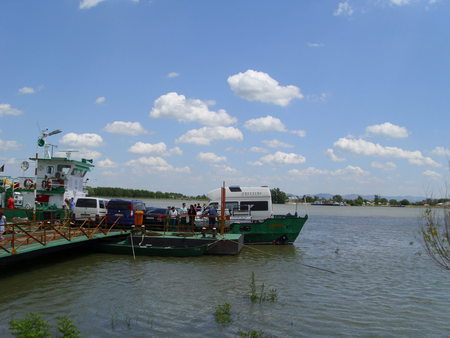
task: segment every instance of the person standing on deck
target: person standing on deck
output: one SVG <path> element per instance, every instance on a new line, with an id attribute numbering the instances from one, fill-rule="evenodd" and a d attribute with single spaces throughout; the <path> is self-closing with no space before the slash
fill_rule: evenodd
<path id="1" fill-rule="evenodd" d="M 171 226 L 175 226 L 177 222 L 178 213 L 174 206 L 169 210 L 170 222 Z"/>
<path id="2" fill-rule="evenodd" d="M 75 204 L 73 196 L 70 200 L 70 209 L 71 217 L 74 217 L 75 208 Z"/>
<path id="3" fill-rule="evenodd" d="M 188 224 L 188 210 L 186 206 L 186 203 L 182 203 L 182 207 L 180 209 L 181 222 L 183 224 Z"/>
<path id="4" fill-rule="evenodd" d="M 217 214 L 217 210 L 215 208 L 213 204 L 211 204 L 209 208 L 209 213 L 208 211 L 209 219 L 209 227 L 212 228 L 215 226 L 216 218 Z"/>
<path id="5" fill-rule="evenodd" d="M 195 224 L 195 218 L 197 213 L 195 208 L 194 205 L 191 204 L 189 210 L 188 208 L 189 221 L 189 225 L 194 228 Z"/>
<path id="6" fill-rule="evenodd" d="M 4 239 L 3 234 L 5 232 L 6 218 L 3 212 L 0 212 L 0 240 L 2 240 Z"/>
<path id="7" fill-rule="evenodd" d="M 7 208 L 10 209 L 14 209 L 15 207 L 15 201 L 13 197 L 11 196 L 10 196 L 7 201 Z"/>

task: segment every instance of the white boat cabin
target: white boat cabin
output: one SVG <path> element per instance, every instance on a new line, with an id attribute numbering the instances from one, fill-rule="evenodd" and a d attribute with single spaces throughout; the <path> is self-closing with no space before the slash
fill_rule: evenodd
<path id="1" fill-rule="evenodd" d="M 225 188 L 225 202 L 226 214 L 231 216 L 233 218 L 247 218 L 252 221 L 262 221 L 273 216 L 272 202 L 270 189 L 266 186 L 256 187 L 250 187 L 230 186 Z M 207 196 L 210 200 L 209 206 L 214 205 L 220 216 L 221 196 L 221 187 L 208 193 Z"/>

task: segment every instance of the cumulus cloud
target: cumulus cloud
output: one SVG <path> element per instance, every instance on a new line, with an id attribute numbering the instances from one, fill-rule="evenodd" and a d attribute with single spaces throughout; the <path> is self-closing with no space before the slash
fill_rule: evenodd
<path id="1" fill-rule="evenodd" d="M 439 156 L 450 156 L 450 150 L 445 148 L 441 146 L 437 146 L 436 148 L 432 150 L 432 154 Z"/>
<path id="2" fill-rule="evenodd" d="M 135 136 L 138 135 L 142 134 L 146 134 L 147 132 L 142 126 L 139 121 L 137 122 L 113 121 L 115 122 L 109 123 L 105 126 L 104 131 L 114 134 L 118 134 Z"/>
<path id="3" fill-rule="evenodd" d="M 411 0 L 389 0 L 390 3 L 397 6 L 402 6 L 407 5 L 411 3 Z"/>
<path id="4" fill-rule="evenodd" d="M 15 116 L 23 114 L 23 111 L 22 111 L 18 109 L 14 108 L 9 104 L 0 103 L 0 117 L 2 117 L 8 115 L 15 115 Z"/>
<path id="5" fill-rule="evenodd" d="M 307 45 L 309 47 L 316 48 L 320 47 L 324 47 L 324 44 L 322 43 L 312 42 L 308 42 Z"/>
<path id="6" fill-rule="evenodd" d="M 333 149 L 327 149 L 325 155 L 334 162 L 340 162 L 345 161 L 345 158 L 341 158 L 339 157 L 335 154 Z"/>
<path id="7" fill-rule="evenodd" d="M 98 167 L 103 168 L 113 168 L 117 167 L 117 163 L 113 161 L 108 158 L 102 160 L 97 163 Z"/>
<path id="8" fill-rule="evenodd" d="M 375 168 L 380 169 L 387 171 L 389 171 L 393 170 L 397 168 L 397 166 L 395 163 L 391 162 L 387 162 L 383 163 L 375 161 L 374 160 L 371 164 L 371 166 Z"/>
<path id="9" fill-rule="evenodd" d="M 249 120 L 244 123 L 244 127 L 248 129 L 248 130 L 260 132 L 265 131 L 276 131 L 283 132 L 287 131 L 284 125 L 281 121 L 280 119 L 267 115 L 269 116 L 259 118 L 251 119 Z"/>
<path id="10" fill-rule="evenodd" d="M 292 85 L 286 86 L 280 86 L 278 82 L 265 73 L 252 70 L 247 70 L 246 72 L 233 75 L 229 77 L 227 81 L 232 91 L 239 96 L 250 101 L 256 101 L 275 104 L 281 106 L 287 106 L 291 100 L 297 98 L 302 99 L 303 95 L 298 87 Z"/>
<path id="11" fill-rule="evenodd" d="M 21 94 L 32 94 L 36 93 L 36 90 L 34 88 L 28 87 L 23 87 L 18 90 L 18 92 Z"/>
<path id="12" fill-rule="evenodd" d="M 167 78 L 175 78 L 180 76 L 180 74 L 176 72 L 171 72 L 167 74 Z"/>
<path id="13" fill-rule="evenodd" d="M 212 141 L 221 140 L 236 140 L 240 141 L 243 140 L 243 136 L 242 132 L 238 129 L 233 127 L 228 127 L 218 126 L 216 127 L 205 127 L 198 129 L 189 130 L 189 131 L 178 138 L 175 142 L 182 143 L 188 143 L 200 145 L 209 145 Z"/>
<path id="14" fill-rule="evenodd" d="M 248 165 L 253 166 L 263 166 L 263 163 L 260 161 L 255 161 L 253 162 L 247 162 Z"/>
<path id="15" fill-rule="evenodd" d="M 174 119 L 180 122 L 197 122 L 204 125 L 211 126 L 229 125 L 237 122 L 236 118 L 230 116 L 225 110 L 221 109 L 217 111 L 211 111 L 208 106 L 212 102 L 207 102 L 197 99 L 187 99 L 186 97 L 175 92 L 171 92 L 161 96 L 155 100 L 152 110 L 150 112 L 150 117 L 157 119 L 163 118 L 170 119 Z"/>
<path id="16" fill-rule="evenodd" d="M 163 155 L 167 153 L 167 147 L 165 143 L 161 142 L 154 144 L 139 142 L 137 142 L 128 149 L 128 151 L 133 153 L 140 154 L 146 154 Z"/>
<path id="17" fill-rule="evenodd" d="M 300 137 L 305 137 L 306 135 L 306 131 L 302 130 L 293 130 L 289 131 L 289 132 L 296 135 Z"/>
<path id="18" fill-rule="evenodd" d="M 293 146 L 293 145 L 286 143 L 283 142 L 275 139 L 271 140 L 263 140 L 262 143 L 263 143 L 267 146 L 271 148 L 292 148 Z"/>
<path id="19" fill-rule="evenodd" d="M 105 102 L 106 100 L 107 99 L 103 96 L 99 97 L 95 100 L 96 105 L 97 104 L 101 104 Z"/>
<path id="20" fill-rule="evenodd" d="M 440 180 L 442 179 L 442 175 L 432 170 L 427 170 L 423 172 L 423 176 L 424 175 L 434 180 Z"/>
<path id="21" fill-rule="evenodd" d="M 409 134 L 406 128 L 395 125 L 389 122 L 384 122 L 386 123 L 376 125 L 368 126 L 365 131 L 369 134 L 386 136 L 396 138 L 404 138 L 408 137 Z"/>
<path id="22" fill-rule="evenodd" d="M 353 10 L 351 6 L 348 1 L 343 1 L 345 2 L 341 2 L 338 4 L 338 8 L 334 11 L 333 15 L 336 16 L 350 16 L 353 14 Z"/>
<path id="23" fill-rule="evenodd" d="M 292 169 L 288 171 L 289 174 L 299 176 L 313 176 L 317 175 L 336 176 L 350 177 L 357 176 L 365 176 L 369 174 L 368 172 L 357 166 L 348 165 L 347 167 L 333 171 L 327 170 L 318 169 L 313 167 L 309 167 L 305 169 L 301 170 L 297 169 Z"/>
<path id="24" fill-rule="evenodd" d="M 60 143 L 67 146 L 80 147 L 98 147 L 102 145 L 103 144 L 103 140 L 101 136 L 97 134 L 91 133 L 79 134 L 73 133 L 69 133 L 64 135 L 60 141 Z"/>
<path id="25" fill-rule="evenodd" d="M 201 152 L 197 155 L 197 159 L 202 162 L 210 162 L 215 163 L 222 162 L 226 162 L 227 158 L 224 156 L 219 156 L 211 152 Z"/>
<path id="26" fill-rule="evenodd" d="M 1 140 L 0 138 L 0 151 L 6 151 L 19 148 L 19 146 L 20 146 L 18 142 L 9 140 Z"/>
<path id="27" fill-rule="evenodd" d="M 249 150 L 253 152 L 260 153 L 266 153 L 270 152 L 266 149 L 261 147 L 259 147 L 254 146 L 249 149 Z"/>
<path id="28" fill-rule="evenodd" d="M 224 165 L 216 165 L 218 164 L 214 165 L 215 173 L 216 175 L 220 175 L 220 176 L 237 174 L 238 172 L 238 170 L 234 168 Z"/>
<path id="29" fill-rule="evenodd" d="M 387 147 L 361 139 L 340 138 L 339 140 L 334 143 L 334 147 L 339 150 L 351 154 L 361 156 L 376 156 L 390 158 L 400 158 L 408 160 L 410 164 L 419 165 L 428 165 L 436 167 L 441 166 L 429 157 L 424 157 L 420 151 L 409 151 L 394 147 Z"/>
<path id="30" fill-rule="evenodd" d="M 186 166 L 187 167 L 180 167 L 178 168 L 174 167 L 170 164 L 164 159 L 160 157 L 155 157 L 151 156 L 149 157 L 141 157 L 135 160 L 131 160 L 125 163 L 128 166 L 133 167 L 137 172 L 142 173 L 152 173 L 156 171 L 159 172 L 169 172 L 186 173 L 190 173 L 190 168 Z"/>
<path id="31" fill-rule="evenodd" d="M 302 155 L 293 153 L 289 153 L 279 152 L 279 151 L 273 154 L 269 154 L 265 156 L 260 158 L 261 161 L 266 163 L 277 164 L 284 164 L 288 165 L 293 164 L 300 164 L 305 162 L 307 160 Z"/>
<path id="32" fill-rule="evenodd" d="M 82 0 L 80 3 L 79 8 L 82 9 L 89 9 L 96 6 L 100 3 L 106 0 Z"/>

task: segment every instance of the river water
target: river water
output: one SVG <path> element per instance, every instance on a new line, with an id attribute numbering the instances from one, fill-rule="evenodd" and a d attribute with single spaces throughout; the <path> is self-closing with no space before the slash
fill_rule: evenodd
<path id="1" fill-rule="evenodd" d="M 22 318 L 29 313 L 38 313 L 52 325 L 60 315 L 69 317 L 85 337 L 237 337 L 239 331 L 247 332 L 251 330 L 263 331 L 265 337 L 356 336 L 411 337 L 435 337 L 450 336 L 450 272 L 441 270 L 433 264 L 422 248 L 418 231 L 422 208 L 298 206 L 298 214 L 308 213 L 310 217 L 296 242 L 291 246 L 248 246 L 237 256 L 209 256 L 186 258 L 137 257 L 88 252 L 64 254 L 0 271 L 0 337 L 9 337 L 9 321 L 14 318 Z M 249 296 L 252 272 L 259 292 L 262 284 L 268 289 L 276 289 L 277 300 L 252 303 Z M 215 306 L 230 303 L 232 322 L 228 325 L 217 324 L 214 318 Z M 276 205 L 275 210 L 279 213 L 296 212 L 294 205 Z M 151 205 L 181 205 L 181 201 L 146 201 Z"/>

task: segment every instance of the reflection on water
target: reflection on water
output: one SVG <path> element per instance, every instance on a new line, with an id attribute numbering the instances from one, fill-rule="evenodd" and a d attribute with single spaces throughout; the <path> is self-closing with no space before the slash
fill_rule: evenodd
<path id="1" fill-rule="evenodd" d="M 312 207 L 308 211 L 310 217 L 297 241 L 291 246 L 246 246 L 239 256 L 207 256 L 187 258 L 159 257 L 135 257 L 91 252 L 63 254 L 0 271 L 0 337 L 7 336 L 9 319 L 22 317 L 31 312 L 40 313 L 51 322 L 61 315 L 69 316 L 86 337 L 124 336 L 150 337 L 236 336 L 238 330 L 263 330 L 265 334 L 279 337 L 292 336 L 450 336 L 449 274 L 435 267 L 423 251 L 417 236 L 419 211 L 407 208 L 368 208 Z M 276 288 L 278 295 L 277 302 L 252 303 L 248 298 L 252 271 L 258 288 Z M 223 328 L 214 321 L 214 307 L 225 302 L 231 303 L 233 323 Z M 291 211 L 292 206 L 283 206 L 279 209 Z M 332 271 L 319 270 L 314 267 Z"/>

